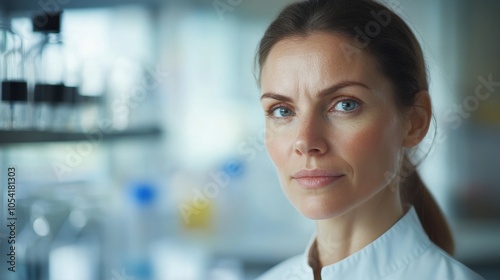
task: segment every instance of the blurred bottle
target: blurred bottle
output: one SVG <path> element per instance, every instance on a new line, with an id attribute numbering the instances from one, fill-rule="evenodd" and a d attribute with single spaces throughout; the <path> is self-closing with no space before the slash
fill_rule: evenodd
<path id="1" fill-rule="evenodd" d="M 23 279 L 27 279 L 48 280 L 48 255 L 55 225 L 50 223 L 48 214 L 50 206 L 45 201 L 34 199 L 30 200 L 28 208 L 29 210 L 29 216 L 28 221 L 17 235 L 17 239 L 16 241 L 18 253 L 19 273 Z"/>
<path id="2" fill-rule="evenodd" d="M 106 97 L 105 103 L 107 118 L 111 119 L 113 130 L 122 131 L 130 128 L 131 117 L 132 111 L 136 110 L 145 96 L 142 91 L 141 82 L 143 70 L 139 62 L 125 57 L 120 57 L 114 60 L 110 68 L 109 77 L 107 82 Z"/>
<path id="3" fill-rule="evenodd" d="M 162 111 L 160 105 L 159 97 L 162 93 L 162 83 L 165 83 L 168 76 L 168 73 L 159 72 L 151 67 L 146 66 L 142 71 L 140 83 L 138 84 L 130 90 L 129 102 L 130 106 L 129 127 L 133 129 L 138 129 L 146 127 L 151 127 L 157 125 L 159 122 L 158 116 L 162 115 L 157 113 Z"/>
<path id="4" fill-rule="evenodd" d="M 80 130 L 80 124 L 79 117 L 80 119 L 79 109 L 81 101 L 79 91 L 82 78 L 80 58 L 65 44 L 64 51 L 64 69 L 65 69 L 63 77 L 64 89 L 65 102 L 62 104 L 64 108 L 57 117 L 56 122 L 61 129 L 65 129 L 72 131 Z"/>
<path id="5" fill-rule="evenodd" d="M 0 128 L 7 129 L 25 129 L 29 127 L 29 109 L 27 89 L 27 84 L 25 79 L 24 70 L 23 43 L 21 37 L 14 33 L 9 26 L 0 23 L 0 77 L 1 85 L 0 92 L 1 96 L 0 117 Z"/>
<path id="6" fill-rule="evenodd" d="M 106 84 L 109 80 L 108 69 L 107 65 L 99 57 L 82 61 L 80 70 L 81 74 L 81 83 L 79 89 L 80 99 L 81 103 L 78 103 L 79 121 L 80 123 L 79 128 L 85 132 L 98 128 L 107 132 L 113 129 L 106 124 L 109 118 L 105 109 L 104 111 L 104 105 L 107 93 Z M 100 122 L 106 123 L 102 126 Z"/>
<path id="7" fill-rule="evenodd" d="M 79 120 L 80 116 L 79 112 L 80 104 L 82 101 L 80 96 L 78 93 L 78 87 L 74 86 L 68 86 L 64 85 L 64 93 L 66 97 L 66 101 L 62 104 L 62 110 L 59 111 L 59 114 L 56 114 L 56 129 L 71 131 L 76 131 L 80 130 L 80 122 Z"/>
<path id="8" fill-rule="evenodd" d="M 99 273 L 99 238 L 98 229 L 95 224 L 91 223 L 87 214 L 83 209 L 72 207 L 69 214 L 57 233 L 51 245 L 49 256 L 49 280 L 65 280 L 69 279 L 78 280 L 89 280 L 98 279 Z"/>
<path id="9" fill-rule="evenodd" d="M 62 10 L 49 13 L 42 12 L 34 14 L 33 19 L 33 30 L 38 36 L 38 42 L 29 52 L 29 64 L 33 86 L 34 106 L 34 113 L 35 127 L 42 130 L 48 129 L 65 130 L 70 126 L 67 122 L 72 120 L 71 114 L 73 113 L 72 107 L 76 100 L 77 92 L 77 71 L 68 69 L 68 64 L 66 60 L 71 57 L 68 52 L 63 43 L 61 35 L 61 22 Z M 64 81 L 71 81 L 72 84 L 65 85 Z"/>
<path id="10" fill-rule="evenodd" d="M 79 120 L 79 127 L 85 132 L 90 131 L 97 128 L 99 119 L 103 116 L 102 107 L 102 96 L 98 95 L 94 96 L 88 95 L 79 95 L 79 101 L 77 105 L 79 113 L 78 122 Z"/>
<path id="11" fill-rule="evenodd" d="M 151 244 L 157 239 L 159 235 L 157 213 L 155 203 L 157 196 L 157 190 L 153 184 L 149 182 L 133 182 L 129 188 L 129 200 L 132 204 L 128 208 L 128 221 L 127 226 L 128 238 L 126 253 L 125 265 L 128 274 L 132 276 L 137 280 L 148 280 L 153 279 L 153 269 L 150 251 Z"/>

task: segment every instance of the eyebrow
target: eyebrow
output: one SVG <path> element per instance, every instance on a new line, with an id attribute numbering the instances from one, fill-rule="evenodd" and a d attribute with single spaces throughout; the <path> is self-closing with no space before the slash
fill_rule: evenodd
<path id="1" fill-rule="evenodd" d="M 338 83 L 320 91 L 317 96 L 321 98 L 329 95 L 332 94 L 342 88 L 353 86 L 358 86 L 363 87 L 367 89 L 371 89 L 368 86 L 360 82 L 354 81 L 345 81 Z M 290 97 L 279 94 L 268 92 L 269 93 L 264 93 L 260 98 L 261 100 L 265 98 L 269 98 L 274 99 L 285 102 L 291 102 L 293 101 Z"/>

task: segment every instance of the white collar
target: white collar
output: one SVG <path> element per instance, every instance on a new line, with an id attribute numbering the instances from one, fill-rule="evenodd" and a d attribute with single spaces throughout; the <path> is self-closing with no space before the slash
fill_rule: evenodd
<path id="1" fill-rule="evenodd" d="M 330 279 L 334 276 L 344 279 L 365 279 L 368 271 L 370 271 L 370 276 L 374 279 L 382 278 L 407 265 L 419 256 L 424 253 L 431 243 L 421 224 L 414 207 L 411 207 L 404 216 L 382 235 L 359 251 L 336 263 L 323 267 L 321 273 L 323 279 Z M 309 261 L 315 261 L 310 258 L 312 249 L 316 239 L 316 234 L 314 234 L 309 243 L 302 257 L 301 272 L 308 274 L 312 273 L 312 268 L 308 265 Z"/>

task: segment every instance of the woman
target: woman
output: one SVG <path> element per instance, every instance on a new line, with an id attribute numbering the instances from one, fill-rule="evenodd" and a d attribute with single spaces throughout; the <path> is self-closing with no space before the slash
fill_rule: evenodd
<path id="1" fill-rule="evenodd" d="M 304 254 L 285 261 L 263 275 L 260 279 L 440 279 L 483 279 L 452 258 L 454 246 L 450 230 L 438 206 L 424 185 L 410 160 L 410 153 L 427 133 L 432 115 L 425 64 L 420 46 L 409 28 L 400 17 L 379 3 L 368 0 L 303 1 L 288 6 L 269 27 L 261 41 L 257 56 L 260 68 L 261 103 L 266 114 L 267 150 L 277 169 L 284 192 L 293 205 L 305 216 L 316 221 L 317 232 Z"/>

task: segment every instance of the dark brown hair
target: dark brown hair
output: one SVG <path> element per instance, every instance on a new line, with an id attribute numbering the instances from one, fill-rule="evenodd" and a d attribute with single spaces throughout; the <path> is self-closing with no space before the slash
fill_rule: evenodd
<path id="1" fill-rule="evenodd" d="M 260 42 L 257 54 L 258 66 L 262 68 L 272 48 L 277 42 L 286 38 L 300 36 L 304 37 L 316 32 L 326 32 L 350 38 L 352 43 L 342 46 L 346 55 L 355 55 L 361 51 L 368 53 L 374 60 L 378 68 L 393 84 L 395 91 L 395 100 L 401 111 L 415 104 L 415 95 L 420 91 L 429 89 L 425 62 L 420 44 L 407 24 L 394 12 L 380 3 L 370 0 L 316 0 L 299 2 L 287 6 L 269 26 Z M 454 253 L 454 244 L 451 232 L 446 220 L 439 207 L 406 155 L 404 167 L 408 169 L 401 177 L 400 185 L 402 202 L 412 204 L 415 208 L 421 222 L 429 238 L 437 245 L 450 254 Z"/>

